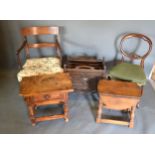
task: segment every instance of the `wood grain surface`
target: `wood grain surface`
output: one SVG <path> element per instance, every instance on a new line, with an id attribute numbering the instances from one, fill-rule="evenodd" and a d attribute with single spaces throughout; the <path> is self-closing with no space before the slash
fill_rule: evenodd
<path id="1" fill-rule="evenodd" d="M 98 86 L 98 92 L 101 93 L 114 95 L 129 96 L 138 97 L 142 96 L 142 90 L 136 83 L 130 82 L 119 81 L 111 80 L 100 80 Z"/>
<path id="2" fill-rule="evenodd" d="M 23 78 L 23 79 L 20 83 L 20 95 L 25 96 L 29 96 L 42 93 L 46 93 L 50 92 L 50 93 L 54 92 L 58 92 L 60 91 L 65 92 L 69 92 L 73 91 L 72 84 L 70 77 L 68 73 L 56 73 L 58 74 L 48 75 L 44 75 L 28 77 Z"/>

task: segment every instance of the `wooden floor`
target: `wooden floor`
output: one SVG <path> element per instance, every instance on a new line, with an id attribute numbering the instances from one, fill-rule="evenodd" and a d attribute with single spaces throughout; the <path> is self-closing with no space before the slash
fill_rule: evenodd
<path id="1" fill-rule="evenodd" d="M 1 85 L 0 94 L 0 133 L 30 133 L 34 134 L 39 133 L 54 133 L 58 134 L 65 133 L 91 133 L 95 134 L 100 133 L 155 133 L 155 92 L 151 86 L 149 82 L 147 84 L 144 89 L 144 95 L 143 95 L 140 107 L 136 112 L 135 122 L 135 126 L 132 130 L 126 126 L 115 125 L 109 124 L 96 124 L 95 119 L 96 118 L 97 102 L 98 99 L 97 94 L 89 94 L 91 93 L 85 94 L 74 93 L 70 96 L 69 105 L 70 121 L 66 124 L 63 119 L 44 122 L 40 123 L 33 128 L 27 114 L 27 108 L 22 98 L 18 94 L 19 89 L 18 84 L 16 77 L 16 71 L 0 71 L 0 87 Z M 50 106 L 47 108 L 43 107 L 38 109 L 38 116 L 42 114 L 41 111 L 51 114 L 51 112 L 54 114 L 61 112 L 61 105 L 52 107 Z M 114 115 L 118 116 L 123 115 L 126 117 L 126 114 L 115 111 L 107 111 Z"/>

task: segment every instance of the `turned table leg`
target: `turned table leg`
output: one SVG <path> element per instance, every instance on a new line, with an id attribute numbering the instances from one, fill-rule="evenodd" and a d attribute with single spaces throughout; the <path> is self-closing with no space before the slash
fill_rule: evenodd
<path id="1" fill-rule="evenodd" d="M 69 111 L 68 108 L 68 94 L 65 94 L 64 107 L 64 111 L 65 119 L 64 117 L 66 123 L 67 122 L 69 121 L 69 117 L 68 114 L 69 116 L 68 111 Z"/>
<path id="2" fill-rule="evenodd" d="M 32 126 L 35 126 L 36 124 L 35 120 L 35 116 L 33 115 L 35 115 L 34 110 L 34 106 L 30 105 L 28 106 L 30 121 L 31 119 Z"/>
<path id="3" fill-rule="evenodd" d="M 35 113 L 34 109 L 35 111 L 35 106 L 33 105 L 31 101 L 31 97 L 27 97 L 29 98 L 25 98 L 25 100 L 27 103 L 29 115 L 30 121 L 31 119 L 32 126 L 35 126 L 36 125 L 35 118 Z"/>
<path id="4" fill-rule="evenodd" d="M 102 102 L 100 96 L 99 98 L 99 102 L 97 114 L 96 122 L 99 123 L 100 123 L 101 118 L 102 114 Z"/>
<path id="5" fill-rule="evenodd" d="M 129 127 L 132 128 L 134 127 L 134 121 L 135 111 L 136 107 L 135 106 L 131 108 L 130 116 L 130 120 Z"/>

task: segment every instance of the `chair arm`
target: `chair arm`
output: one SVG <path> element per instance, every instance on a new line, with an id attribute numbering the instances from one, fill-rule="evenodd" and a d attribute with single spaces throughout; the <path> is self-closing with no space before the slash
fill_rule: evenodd
<path id="1" fill-rule="evenodd" d="M 57 47 L 58 47 L 57 53 L 61 61 L 61 63 L 62 63 L 62 49 L 59 42 L 58 39 L 56 39 Z M 62 64 L 61 65 L 62 65 Z"/>
<path id="2" fill-rule="evenodd" d="M 21 51 L 23 50 L 27 43 L 27 41 L 25 40 L 17 51 L 16 54 L 18 63 L 20 70 L 22 67 L 22 65 L 20 55 Z"/>
<path id="3" fill-rule="evenodd" d="M 26 45 L 27 41 L 25 40 L 17 51 L 16 54 L 17 55 L 19 55 L 22 50 Z"/>

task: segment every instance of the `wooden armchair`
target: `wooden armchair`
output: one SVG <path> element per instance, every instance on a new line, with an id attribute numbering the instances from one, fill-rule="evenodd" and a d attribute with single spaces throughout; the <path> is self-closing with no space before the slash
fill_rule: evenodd
<path id="1" fill-rule="evenodd" d="M 17 75 L 18 81 L 21 82 L 22 78 L 25 77 L 35 76 L 43 74 L 51 74 L 56 73 L 63 72 L 62 63 L 62 57 L 60 43 L 59 27 L 26 27 L 28 28 L 23 28 L 21 29 L 21 33 L 24 38 L 24 40 L 21 46 L 17 51 L 17 58 L 20 70 L 20 71 Z M 53 57 L 37 58 L 30 58 L 30 49 L 32 48 L 54 48 L 57 54 L 58 55 Z M 52 42 L 46 42 L 32 43 L 28 41 L 28 37 L 31 36 L 37 36 L 39 35 L 50 35 L 55 37 L 54 40 L 56 41 Z M 26 55 L 26 61 L 24 65 L 22 64 L 20 54 L 23 49 L 25 49 Z"/>
<path id="2" fill-rule="evenodd" d="M 22 64 L 20 56 L 21 51 L 24 49 L 25 49 L 26 54 L 26 58 L 30 58 L 30 48 L 56 48 L 57 54 L 57 55 L 60 59 L 62 62 L 62 57 L 60 44 L 60 40 L 59 27 L 46 27 L 42 26 L 44 27 L 31 27 L 23 28 L 21 29 L 21 33 L 24 38 L 24 40 L 21 46 L 17 51 L 16 56 L 17 54 L 17 59 L 20 69 L 22 68 Z M 33 35 L 55 35 L 56 37 L 56 41 L 53 43 L 48 42 L 36 43 L 30 43 L 29 44 L 28 39 L 27 37 Z"/>

